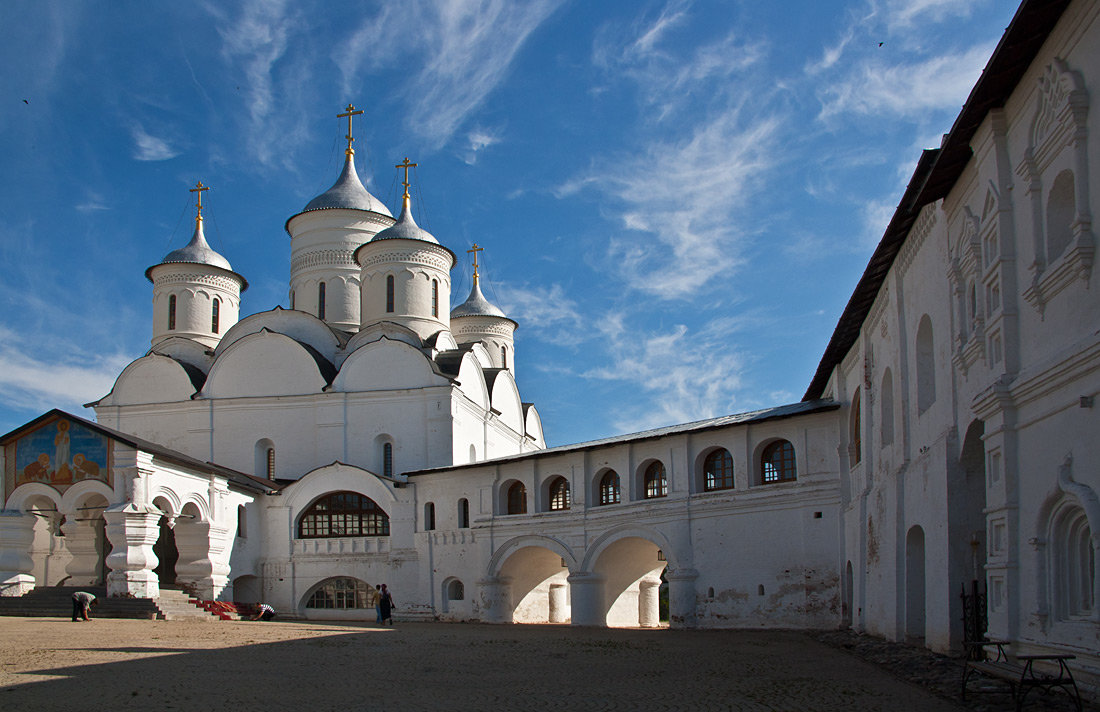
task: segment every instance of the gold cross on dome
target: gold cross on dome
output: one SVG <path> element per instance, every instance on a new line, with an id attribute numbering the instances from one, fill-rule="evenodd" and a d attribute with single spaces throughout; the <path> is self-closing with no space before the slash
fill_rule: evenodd
<path id="1" fill-rule="evenodd" d="M 346 108 L 346 113 L 337 114 L 338 119 L 346 117 L 348 120 L 348 126 L 346 138 L 348 142 L 346 153 L 348 155 L 354 154 L 354 150 L 352 148 L 352 143 L 354 139 L 352 135 L 352 117 L 355 115 L 360 115 L 364 113 L 363 110 L 355 110 L 355 108 L 350 102 Z"/>
<path id="2" fill-rule="evenodd" d="M 205 186 L 201 181 L 198 181 L 195 188 L 189 189 L 189 192 L 197 192 L 197 219 L 201 219 L 202 205 L 202 193 L 210 189 L 209 186 Z"/>
<path id="3" fill-rule="evenodd" d="M 408 178 L 409 172 L 409 168 L 418 166 L 418 163 L 410 163 L 409 158 L 405 157 L 402 164 L 397 164 L 395 168 L 404 168 L 404 179 L 402 183 L 404 187 L 404 196 L 405 198 L 409 197 L 409 191 L 408 191 L 410 184 Z"/>
<path id="4" fill-rule="evenodd" d="M 479 276 L 478 269 L 478 257 L 477 253 L 485 249 L 474 243 L 471 249 L 467 250 L 468 253 L 473 253 L 473 275 L 475 279 Z"/>

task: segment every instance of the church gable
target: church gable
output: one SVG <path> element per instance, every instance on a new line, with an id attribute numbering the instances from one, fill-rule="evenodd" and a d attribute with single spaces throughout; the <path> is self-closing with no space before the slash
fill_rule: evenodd
<path id="1" fill-rule="evenodd" d="M 265 330 L 283 335 L 303 344 L 307 344 L 321 354 L 330 362 L 334 362 L 337 349 L 342 346 L 342 342 L 334 330 L 315 316 L 300 311 L 288 310 L 277 307 L 269 311 L 256 314 L 241 320 L 230 329 L 221 340 L 216 352 L 218 358 L 236 342 L 248 336 Z"/>
<path id="2" fill-rule="evenodd" d="M 10 495 L 18 486 L 31 483 L 45 484 L 63 493 L 70 486 L 85 480 L 97 480 L 111 486 L 111 450 L 108 437 L 55 410 L 43 418 L 5 437 L 3 442 L 5 461 L 5 492 Z"/>

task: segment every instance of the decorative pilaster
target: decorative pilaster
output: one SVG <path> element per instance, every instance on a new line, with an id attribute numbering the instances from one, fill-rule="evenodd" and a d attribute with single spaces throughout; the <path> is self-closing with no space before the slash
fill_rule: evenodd
<path id="1" fill-rule="evenodd" d="M 107 580 L 109 597 L 120 597 L 154 598 L 159 596 L 159 580 L 153 570 L 159 561 L 152 550 L 160 535 L 159 521 L 163 513 L 151 505 L 138 505 L 128 503 L 112 506 L 103 512 L 107 523 L 107 536 L 113 548 L 107 559 L 108 566 L 111 570 Z"/>
<path id="2" fill-rule="evenodd" d="M 34 589 L 33 562 L 29 551 L 34 539 L 34 517 L 18 510 L 6 510 L 0 510 L 0 596 L 20 596 Z"/>

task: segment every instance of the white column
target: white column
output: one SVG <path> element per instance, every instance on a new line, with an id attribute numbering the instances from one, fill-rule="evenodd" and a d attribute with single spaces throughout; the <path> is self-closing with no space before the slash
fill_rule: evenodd
<path id="1" fill-rule="evenodd" d="M 511 592 L 510 579 L 504 578 L 491 578 L 478 581 L 481 598 L 482 620 L 488 623 L 513 623 L 513 609 L 511 599 Z"/>
<path id="2" fill-rule="evenodd" d="M 30 548 L 34 539 L 34 517 L 18 510 L 0 510 L 0 596 L 20 596 L 35 588 L 35 579 L 33 575 L 33 560 L 30 554 Z"/>
<path id="3" fill-rule="evenodd" d="M 572 625 L 597 626 L 606 627 L 606 612 L 604 608 L 604 576 L 588 573 L 573 573 L 567 579 L 570 585 L 571 610 L 572 614 L 571 621 Z"/>
<path id="4" fill-rule="evenodd" d="M 698 572 L 693 569 L 680 569 L 673 571 L 666 571 L 665 577 L 669 584 L 670 622 L 670 628 L 692 628 L 697 626 L 696 611 L 696 599 L 695 582 L 698 577 Z"/>
<path id="5" fill-rule="evenodd" d="M 549 590 L 549 623 L 563 623 L 569 621 L 569 607 L 567 601 L 567 590 L 565 584 L 559 583 L 551 583 Z"/>
<path id="6" fill-rule="evenodd" d="M 660 579 L 645 579 L 640 582 L 638 605 L 639 626 L 652 628 L 660 626 L 659 611 L 659 595 Z"/>
<path id="7" fill-rule="evenodd" d="M 159 520 L 163 514 L 158 509 L 150 505 L 137 505 L 130 503 L 112 506 L 103 512 L 107 522 L 107 536 L 113 548 L 106 562 L 111 570 L 108 576 L 108 597 L 123 597 L 154 598 L 159 596 L 159 580 L 153 570 L 159 561 L 152 550 L 160 535 Z"/>

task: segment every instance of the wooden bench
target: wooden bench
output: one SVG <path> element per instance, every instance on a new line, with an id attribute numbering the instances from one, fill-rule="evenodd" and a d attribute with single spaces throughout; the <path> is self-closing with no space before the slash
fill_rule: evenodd
<path id="1" fill-rule="evenodd" d="M 1021 710 L 1025 699 L 1032 689 L 1037 688 L 1048 694 L 1055 688 L 1063 690 L 1074 702 L 1078 711 L 1082 712 L 1082 700 L 1066 661 L 1075 659 L 1075 655 L 1059 654 L 1018 655 L 1012 663 L 1004 648 L 1010 641 L 997 640 L 964 643 L 967 649 L 964 664 L 961 696 L 965 699 L 971 677 L 980 676 L 999 680 L 1008 684 L 1008 691 L 1015 701 L 1017 711 Z M 1032 664 L 1037 661 L 1058 664 L 1057 672 L 1047 672 L 1036 670 Z M 1005 692 L 1004 688 L 984 686 L 971 689 L 970 692 Z M 997 653 L 992 660 L 988 659 L 989 654 L 995 646 Z"/>

